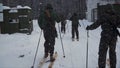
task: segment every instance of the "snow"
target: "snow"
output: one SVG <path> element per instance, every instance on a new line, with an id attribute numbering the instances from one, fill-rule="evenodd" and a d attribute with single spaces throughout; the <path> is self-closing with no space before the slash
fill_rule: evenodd
<path id="1" fill-rule="evenodd" d="M 74 43 L 71 39 L 71 21 L 67 20 L 66 31 L 66 35 L 62 34 L 62 38 L 65 52 L 65 58 L 63 58 L 63 53 L 61 44 L 60 37 L 56 38 L 55 51 L 56 51 L 58 52 L 58 56 L 53 67 L 54 68 L 86 68 L 86 57 L 87 41 L 87 37 L 88 39 L 88 57 L 89 55 L 88 62 L 88 68 L 96 68 L 98 64 L 98 51 L 101 28 L 100 27 L 95 30 L 89 31 L 89 38 L 87 36 L 87 30 L 86 32 L 85 27 L 89 24 L 91 24 L 91 22 L 89 22 L 86 20 L 80 20 L 81 27 L 79 27 L 79 34 L 80 38 L 79 41 L 76 41 L 75 39 Z M 33 20 L 34 30 L 31 35 L 23 34 L 19 33 L 9 34 L 0 34 L 0 68 L 31 68 L 31 67 L 33 64 L 33 62 L 36 50 L 38 43 L 38 42 L 41 32 L 40 28 L 38 27 L 37 20 Z M 41 58 L 43 57 L 44 53 L 44 48 L 43 43 L 44 45 L 44 40 L 43 33 L 42 33 L 38 51 L 35 63 L 35 67 L 33 68 L 38 68 L 39 63 Z M 116 46 L 117 56 L 117 67 L 115 68 L 120 68 L 120 58 L 119 60 L 120 54 L 120 40 L 118 37 L 117 48 Z M 45 63 L 43 66 L 43 68 L 49 68 L 47 67 L 49 63 Z M 58 31 L 58 23 L 57 25 L 56 23 L 57 31 Z M 23 57 L 19 57 L 22 55 L 24 55 Z M 59 36 L 59 32 L 58 32 L 58 36 Z"/>
<path id="2" fill-rule="evenodd" d="M 10 9 L 10 7 L 8 6 L 3 6 L 3 9 Z"/>
<path id="3" fill-rule="evenodd" d="M 1 5 L 0 6 L 1 6 L 0 8 L 0 12 L 1 10 L 1 8 L 2 7 L 4 8 L 2 9 L 17 9 L 15 10 L 20 9 L 32 9 L 28 6 L 25 6 L 17 5 L 17 7 L 10 8 L 9 6 L 2 6 Z M 13 11 L 12 10 L 12 12 L 13 12 Z"/>
<path id="4" fill-rule="evenodd" d="M 27 9 L 32 9 L 28 6 L 24 6 L 24 7 L 20 5 L 18 5 L 17 8 L 20 9 L 26 8 Z"/>
<path id="5" fill-rule="evenodd" d="M 32 9 L 28 6 L 24 6 L 23 8 Z"/>

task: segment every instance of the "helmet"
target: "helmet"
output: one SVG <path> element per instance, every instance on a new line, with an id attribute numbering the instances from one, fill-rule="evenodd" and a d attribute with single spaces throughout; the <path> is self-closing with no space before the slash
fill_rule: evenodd
<path id="1" fill-rule="evenodd" d="M 74 12 L 74 15 L 77 16 L 77 13 Z"/>
<path id="2" fill-rule="evenodd" d="M 107 4 L 106 6 L 105 13 L 112 14 L 114 14 L 114 12 L 111 4 Z"/>
<path id="3" fill-rule="evenodd" d="M 48 3 L 46 6 L 46 9 L 53 9 L 52 5 Z"/>

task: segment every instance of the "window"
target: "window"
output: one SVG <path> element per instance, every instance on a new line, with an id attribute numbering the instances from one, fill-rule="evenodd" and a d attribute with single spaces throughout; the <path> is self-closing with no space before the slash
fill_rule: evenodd
<path id="1" fill-rule="evenodd" d="M 17 19 L 13 19 L 9 18 L 9 23 L 19 23 L 19 20 Z"/>

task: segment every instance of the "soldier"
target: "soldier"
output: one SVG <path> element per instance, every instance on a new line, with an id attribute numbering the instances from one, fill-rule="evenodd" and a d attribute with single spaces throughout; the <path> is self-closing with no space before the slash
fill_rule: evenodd
<path id="1" fill-rule="evenodd" d="M 79 23 L 79 19 L 76 13 L 74 13 L 72 17 L 70 19 L 72 22 L 72 41 L 74 41 L 75 34 L 76 32 L 76 38 L 78 42 L 79 40 L 79 36 L 78 25 L 81 25 Z"/>
<path id="2" fill-rule="evenodd" d="M 117 27 L 120 27 L 120 23 L 119 25 L 120 22 L 117 20 L 119 20 L 118 16 L 116 16 L 114 12 L 113 13 L 112 8 L 108 8 L 110 9 L 106 9 L 105 14 L 101 15 L 101 16 L 96 22 L 89 26 L 88 25 L 86 29 L 88 30 L 92 30 L 97 28 L 97 27 L 101 26 L 102 29 L 100 42 L 99 47 L 99 51 L 98 55 L 99 53 L 98 64 L 99 68 L 105 68 L 106 66 L 106 57 L 108 48 L 109 48 L 109 52 L 110 64 L 110 68 L 116 68 L 116 50 L 115 52 L 116 47 L 117 37 L 119 33 L 118 32 Z"/>
<path id="3" fill-rule="evenodd" d="M 66 21 L 66 20 L 62 21 L 61 22 L 61 32 L 65 34 L 66 28 L 65 29 Z"/>
<path id="4" fill-rule="evenodd" d="M 50 53 L 50 61 L 53 62 L 54 60 L 53 56 L 54 52 L 55 38 L 56 36 L 57 38 L 57 32 L 55 26 L 55 21 L 60 22 L 58 15 L 55 13 L 51 4 L 47 4 L 47 5 L 43 11 L 41 13 L 38 20 L 38 23 L 40 27 L 43 31 L 45 40 L 44 46 L 45 50 L 44 51 L 45 53 L 44 58 L 47 58 L 48 57 L 48 53 Z"/>
<path id="5" fill-rule="evenodd" d="M 66 23 L 65 16 L 63 15 L 61 15 L 61 32 L 64 33 L 65 33 L 66 29 L 65 28 Z"/>

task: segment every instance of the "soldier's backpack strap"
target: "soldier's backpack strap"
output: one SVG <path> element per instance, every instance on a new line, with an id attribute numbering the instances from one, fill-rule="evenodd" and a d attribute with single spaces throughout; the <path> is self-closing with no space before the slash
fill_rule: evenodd
<path id="1" fill-rule="evenodd" d="M 49 10 L 46 9 L 45 12 L 48 18 L 49 17 L 50 19 L 51 16 Z"/>

